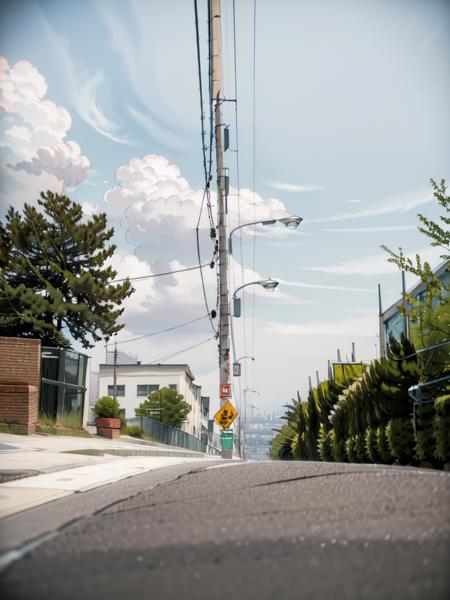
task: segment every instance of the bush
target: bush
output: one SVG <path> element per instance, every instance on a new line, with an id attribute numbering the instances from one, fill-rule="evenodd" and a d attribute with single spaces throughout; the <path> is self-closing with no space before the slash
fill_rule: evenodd
<path id="1" fill-rule="evenodd" d="M 432 403 L 416 406 L 416 441 L 415 450 L 417 457 L 420 461 L 426 460 L 432 462 L 434 458 L 435 452 L 434 423 L 435 409 Z"/>
<path id="2" fill-rule="evenodd" d="M 369 460 L 373 463 L 377 463 L 381 460 L 378 452 L 377 443 L 377 429 L 373 427 L 367 427 L 365 434 L 365 442 L 366 452 Z"/>
<path id="3" fill-rule="evenodd" d="M 364 463 L 368 462 L 368 458 L 366 450 L 365 442 L 365 438 L 364 434 L 357 434 L 354 438 L 355 442 L 354 443 L 354 447 L 358 463 Z"/>
<path id="4" fill-rule="evenodd" d="M 410 418 L 399 418 L 397 419 L 391 419 L 386 428 L 386 437 L 391 454 L 395 460 L 401 464 L 407 464 L 413 459 L 414 451 L 414 434 L 412 422 Z"/>
<path id="5" fill-rule="evenodd" d="M 120 407 L 118 401 L 108 396 L 104 396 L 97 401 L 93 408 L 93 412 L 97 417 L 110 418 L 120 418 Z"/>
<path id="6" fill-rule="evenodd" d="M 386 428 L 383 424 L 377 429 L 376 436 L 376 440 L 377 449 L 381 462 L 385 464 L 390 464 L 394 461 L 390 451 L 387 440 L 386 435 Z"/>
<path id="7" fill-rule="evenodd" d="M 335 462 L 345 462 L 347 459 L 344 441 L 340 438 L 338 436 L 334 429 L 329 433 L 331 434 L 332 448 L 332 455 Z"/>
<path id="8" fill-rule="evenodd" d="M 144 433 L 144 429 L 139 426 L 135 425 L 127 426 L 126 433 L 130 436 L 138 438 L 142 438 Z"/>
<path id="9" fill-rule="evenodd" d="M 450 461 L 450 394 L 448 394 L 437 398 L 434 403 L 436 414 L 434 421 L 434 429 L 433 433 L 436 444 L 434 454 L 436 459 L 445 463 Z"/>
<path id="10" fill-rule="evenodd" d="M 345 452 L 347 456 L 348 462 L 352 463 L 357 462 L 356 443 L 356 437 L 349 437 L 345 442 Z"/>
<path id="11" fill-rule="evenodd" d="M 318 442 L 318 453 L 322 461 L 328 462 L 333 460 L 333 456 L 332 452 L 333 448 L 333 439 L 331 435 L 332 431 L 326 432 L 322 424 L 320 426 Z"/>

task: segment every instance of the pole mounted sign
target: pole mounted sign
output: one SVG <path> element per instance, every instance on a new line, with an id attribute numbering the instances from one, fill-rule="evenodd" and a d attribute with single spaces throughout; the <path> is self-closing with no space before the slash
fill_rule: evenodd
<path id="1" fill-rule="evenodd" d="M 228 429 L 231 425 L 237 416 L 238 412 L 228 399 L 227 402 L 218 410 L 214 416 L 214 419 L 218 425 L 224 429 Z"/>
<path id="2" fill-rule="evenodd" d="M 220 398 L 230 398 L 232 394 L 231 391 L 231 384 L 227 383 L 221 383 L 220 386 Z"/>

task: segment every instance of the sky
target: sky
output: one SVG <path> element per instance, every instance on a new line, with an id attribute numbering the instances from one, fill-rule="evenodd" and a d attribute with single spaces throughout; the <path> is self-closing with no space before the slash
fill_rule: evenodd
<path id="1" fill-rule="evenodd" d="M 377 283 L 381 284 L 384 309 L 397 300 L 401 290 L 401 277 L 379 245 L 421 254 L 436 266 L 440 255 L 417 230 L 417 212 L 436 219 L 439 213 L 428 179 L 450 179 L 449 75 L 450 71 L 450 2 L 443 0 L 263 0 L 235 2 L 236 82 L 234 72 L 233 1 L 222 0 L 222 26 L 224 89 L 223 121 L 230 126 L 230 149 L 224 154 L 230 177 L 228 226 L 295 213 L 305 219 L 297 230 L 289 231 L 281 225 L 243 229 L 242 236 L 235 236 L 230 266 L 230 289 L 269 276 L 281 282 L 273 294 L 253 285 L 245 289 L 242 318 L 233 320 L 237 356 L 253 356 L 256 360 L 243 359 L 243 376 L 233 380 L 236 405 L 244 396 L 262 411 L 278 411 L 298 393 L 306 397 L 309 377 L 327 378 L 327 360 L 335 360 L 338 347 L 345 359 L 355 341 L 357 360 L 371 360 L 379 352 Z M 203 174 L 194 3 L 186 0 L 118 1 L 5 0 L 2 4 L 1 37 L 0 214 L 11 204 L 21 211 L 25 202 L 34 204 L 41 190 L 63 191 L 82 205 L 86 216 L 105 211 L 114 228 L 117 250 L 112 260 L 119 277 L 137 277 L 198 265 L 195 232 L 202 200 Z M 126 326 L 117 336 L 120 347 L 146 364 L 195 346 L 168 361 L 188 363 L 204 393 L 212 397 L 212 409 L 218 408 L 217 346 L 206 310 L 198 269 L 137 282 L 120 321 Z M 207 115 L 207 2 L 199 0 L 200 52 Z M 202 262 L 213 259 L 207 216 L 204 210 L 198 225 Z M 206 268 L 204 274 L 208 307 L 216 306 L 216 271 Z M 105 357 L 104 343 L 88 350 L 94 372 Z M 146 335 L 190 321 L 189 325 L 156 336 Z"/>

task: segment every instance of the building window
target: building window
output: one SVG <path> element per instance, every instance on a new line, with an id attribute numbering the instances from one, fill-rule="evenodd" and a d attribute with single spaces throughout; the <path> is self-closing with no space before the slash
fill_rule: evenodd
<path id="1" fill-rule="evenodd" d="M 125 395 L 125 385 L 116 385 L 116 396 L 119 397 L 124 397 Z M 114 386 L 112 385 L 108 385 L 108 396 L 114 397 Z"/>
<path id="2" fill-rule="evenodd" d="M 176 392 L 178 389 L 177 384 L 169 384 L 168 387 L 175 390 Z"/>
<path id="3" fill-rule="evenodd" d="M 141 385 L 137 385 L 137 396 L 142 396 L 147 397 L 153 393 L 159 390 L 159 385 L 157 384 L 143 384 Z"/>

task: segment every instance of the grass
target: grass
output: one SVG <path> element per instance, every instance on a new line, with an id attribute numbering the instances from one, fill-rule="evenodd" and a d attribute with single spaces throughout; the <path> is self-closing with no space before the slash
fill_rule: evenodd
<path id="1" fill-rule="evenodd" d="M 74 436 L 75 437 L 84 437 L 88 438 L 92 437 L 90 433 L 82 429 L 68 429 L 56 426 L 51 427 L 38 425 L 35 432 L 48 435 Z"/>
<path id="2" fill-rule="evenodd" d="M 39 413 L 38 424 L 36 430 L 39 433 L 50 435 L 57 435 L 83 437 L 92 437 L 90 433 L 83 429 L 81 425 L 81 414 L 77 412 L 72 413 L 66 412 L 60 415 L 57 421 L 51 416 L 44 413 Z"/>
<path id="3" fill-rule="evenodd" d="M 24 431 L 19 427 L 21 426 L 17 426 L 13 424 L 9 425 L 5 423 L 0 423 L 0 433 L 4 433 L 20 435 L 25 435 Z"/>

